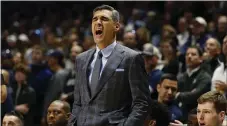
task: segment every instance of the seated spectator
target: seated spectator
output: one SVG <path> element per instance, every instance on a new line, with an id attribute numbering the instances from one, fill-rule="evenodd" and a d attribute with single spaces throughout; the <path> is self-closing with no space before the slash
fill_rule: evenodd
<path id="1" fill-rule="evenodd" d="M 196 108 L 196 100 L 204 93 L 209 91 L 210 89 L 211 78 L 209 74 L 201 68 L 202 58 L 202 52 L 199 47 L 193 46 L 191 47 L 189 47 L 186 52 L 186 60 L 187 70 L 178 80 L 178 92 L 176 95 L 176 100 L 178 101 L 179 105 L 179 107 L 181 107 L 183 114 L 183 122 L 185 123 L 188 117 L 188 111 L 189 113 L 192 109 Z"/>
<path id="2" fill-rule="evenodd" d="M 32 61 L 31 64 L 29 64 L 31 71 L 30 75 L 29 73 L 29 78 L 28 82 L 35 91 L 36 93 L 36 100 L 38 101 L 35 106 L 36 110 L 35 108 L 34 122 L 35 124 L 39 125 L 41 121 L 43 109 L 43 104 L 44 100 L 45 92 L 47 89 L 49 80 L 51 79 L 52 75 L 52 73 L 48 67 L 46 63 L 45 56 L 45 49 L 43 48 L 39 45 L 35 45 L 32 47 L 32 51 L 31 53 L 32 57 Z"/>
<path id="3" fill-rule="evenodd" d="M 188 22 L 187 22 L 185 17 L 180 17 L 178 21 L 178 28 L 179 34 L 178 32 L 177 37 L 179 44 L 178 46 L 180 54 L 185 54 L 186 50 L 187 50 L 188 46 L 191 46 L 187 43 L 189 43 L 188 39 L 189 41 L 189 37 L 188 24 Z"/>
<path id="4" fill-rule="evenodd" d="M 75 46 L 72 46 L 70 54 L 70 59 L 65 61 L 65 68 L 67 69 L 74 70 L 75 68 L 75 60 L 77 55 L 83 52 L 83 51 L 82 47 L 78 45 L 73 45 Z"/>
<path id="5" fill-rule="evenodd" d="M 227 90 L 227 79 L 226 64 L 225 66 L 227 59 L 226 61 L 227 51 L 227 36 L 225 36 L 224 40 L 223 38 L 223 43 L 222 50 L 223 54 L 224 62 L 221 62 L 219 66 L 218 66 L 214 72 L 212 79 L 211 91 L 212 90 L 216 90 L 226 94 Z"/>
<path id="6" fill-rule="evenodd" d="M 162 58 L 164 65 L 163 70 L 162 68 L 163 73 L 170 73 L 175 75 L 176 77 L 179 71 L 179 63 L 177 55 L 177 43 L 173 40 L 168 40 L 166 41 L 162 41 L 161 44 L 161 52 L 163 57 Z"/>
<path id="7" fill-rule="evenodd" d="M 168 126 L 169 122 L 170 124 L 171 119 L 170 115 L 168 111 L 168 109 L 165 105 L 158 102 L 159 101 L 152 100 L 151 106 L 150 107 L 149 114 L 145 122 L 145 126 Z"/>
<path id="8" fill-rule="evenodd" d="M 67 102 L 63 101 L 56 100 L 52 102 L 48 108 L 47 116 L 47 120 L 48 126 L 67 126 L 67 124 L 70 114 L 70 110 L 71 112 L 70 106 Z"/>
<path id="9" fill-rule="evenodd" d="M 216 91 L 211 91 L 209 92 L 208 92 L 199 97 L 198 101 L 197 99 L 198 104 L 197 109 L 197 118 L 200 126 L 203 125 L 209 125 L 218 126 L 222 126 L 223 120 L 225 119 L 225 115 L 226 111 L 227 102 L 224 96 L 220 93 Z"/>
<path id="10" fill-rule="evenodd" d="M 64 68 L 64 63 L 63 61 L 64 57 L 62 52 L 57 50 L 50 50 L 47 55 L 48 55 L 48 64 L 49 68 L 53 71 L 53 75 L 48 83 L 48 85 L 47 89 L 45 93 L 44 101 L 44 105 L 42 117 L 42 123 L 44 123 L 46 118 L 45 115 L 46 117 L 47 110 L 52 101 L 59 99 L 64 87 L 64 86 L 68 79 L 69 73 L 69 71 L 65 69 Z"/>
<path id="11" fill-rule="evenodd" d="M 205 60 L 203 65 L 204 69 L 205 70 L 212 76 L 214 71 L 219 65 L 219 56 L 221 52 L 221 44 L 219 43 L 217 39 L 213 38 L 209 38 L 206 42 L 205 47 L 205 52 L 203 52 L 207 54 L 207 58 Z"/>
<path id="12" fill-rule="evenodd" d="M 3 122 L 2 125 L 3 126 L 24 126 L 24 121 L 23 116 L 19 113 L 15 111 L 11 111 L 11 112 L 5 114 L 5 115 L 2 122 Z"/>
<path id="13" fill-rule="evenodd" d="M 74 98 L 73 94 L 75 81 L 75 60 L 77 55 L 81 53 L 82 53 L 83 49 L 79 45 L 75 45 L 73 46 L 72 46 L 70 55 L 70 59 L 68 61 L 67 59 L 66 65 L 66 69 L 69 69 L 70 73 L 69 72 L 69 77 L 66 83 L 65 83 L 63 91 L 60 97 L 61 100 L 65 100 L 66 101 L 72 106 L 74 99 L 72 98 Z"/>
<path id="14" fill-rule="evenodd" d="M 137 47 L 137 43 L 135 30 L 131 30 L 133 31 L 126 32 L 124 33 L 123 38 L 123 44 L 128 47 L 134 50 L 138 50 Z"/>
<path id="15" fill-rule="evenodd" d="M 26 81 L 27 79 L 27 75 L 29 74 L 29 70 L 23 64 L 19 64 L 15 66 L 15 76 L 16 84 L 13 84 L 12 86 L 13 90 L 13 94 L 12 95 L 15 107 L 15 110 L 23 114 L 23 115 L 25 119 L 25 126 L 31 126 L 33 122 L 33 107 L 36 102 L 36 97 L 34 89 L 31 87 L 29 85 Z"/>
<path id="16" fill-rule="evenodd" d="M 177 120 L 181 120 L 182 116 L 182 113 L 180 109 L 177 105 L 175 101 L 174 100 L 175 96 L 177 92 L 178 85 L 177 84 L 177 80 L 176 76 L 175 76 L 171 74 L 163 74 L 161 78 L 160 82 L 157 86 L 158 96 L 158 102 L 163 104 L 167 105 L 169 112 L 171 116 L 171 121 Z"/>
<path id="17" fill-rule="evenodd" d="M 9 85 L 9 74 L 6 70 L 2 69 L 1 70 L 2 74 L 1 72 L 1 119 L 3 119 L 3 117 L 5 114 L 6 113 L 7 113 L 13 110 L 13 105 L 12 94 L 12 90 L 10 86 Z"/>
<path id="18" fill-rule="evenodd" d="M 160 54 L 157 48 L 152 45 L 153 44 L 148 43 L 144 45 L 143 52 L 142 52 L 144 56 L 145 66 L 145 68 L 149 76 L 149 88 L 151 92 L 151 97 L 155 99 L 157 99 L 157 84 L 159 83 L 162 73 L 162 72 L 159 68 L 158 70 L 158 66 L 159 56 Z"/>
<path id="19" fill-rule="evenodd" d="M 195 45 L 200 47 L 203 50 L 205 46 L 205 44 L 207 40 L 210 36 L 206 34 L 206 30 L 207 24 L 206 20 L 202 17 L 195 17 L 192 25 L 192 35 L 190 36 L 191 38 L 191 45 Z"/>
<path id="20" fill-rule="evenodd" d="M 226 126 L 222 124 L 224 124 L 226 109 L 227 101 L 225 97 L 220 92 L 216 91 L 210 91 L 200 96 L 197 100 L 198 103 L 197 108 L 197 118 L 199 125 L 200 126 L 208 126 L 206 125 L 213 126 Z M 183 126 L 183 125 L 180 121 L 176 120 L 176 123 L 170 123 L 170 126 Z"/>

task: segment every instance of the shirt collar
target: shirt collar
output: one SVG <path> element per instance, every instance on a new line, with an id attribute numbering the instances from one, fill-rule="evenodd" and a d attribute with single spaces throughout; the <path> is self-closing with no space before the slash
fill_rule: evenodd
<path id="1" fill-rule="evenodd" d="M 103 57 L 108 58 L 114 49 L 117 43 L 116 42 L 115 40 L 113 43 L 109 45 L 105 48 L 101 50 L 101 51 L 103 55 Z M 96 55 L 100 50 L 96 44 Z"/>
<path id="2" fill-rule="evenodd" d="M 200 67 L 198 67 L 190 71 L 188 70 L 190 69 L 187 69 L 187 73 L 189 77 L 200 69 Z"/>

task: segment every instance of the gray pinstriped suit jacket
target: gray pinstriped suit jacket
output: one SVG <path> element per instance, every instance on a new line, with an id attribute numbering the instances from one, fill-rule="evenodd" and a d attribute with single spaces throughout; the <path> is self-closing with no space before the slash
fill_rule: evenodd
<path id="1" fill-rule="evenodd" d="M 91 96 L 88 78 L 88 73 L 89 65 L 92 59 L 96 49 L 91 49 L 77 56 L 76 61 L 76 80 L 74 92 L 74 101 L 72 113 L 67 126 L 116 126 L 114 125 L 123 126 L 143 126 L 146 117 L 148 113 L 148 109 L 150 101 L 150 95 L 148 85 L 148 77 L 146 73 L 144 65 L 144 61 L 140 53 L 123 46 L 119 44 L 117 44 L 114 49 L 107 62 L 104 68 L 100 79 L 99 86 L 97 87 L 95 95 Z"/>

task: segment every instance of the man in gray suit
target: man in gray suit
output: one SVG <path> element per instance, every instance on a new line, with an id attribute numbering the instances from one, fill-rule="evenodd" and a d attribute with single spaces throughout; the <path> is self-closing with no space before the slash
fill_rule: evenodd
<path id="1" fill-rule="evenodd" d="M 96 48 L 87 51 L 77 56 L 76 61 L 76 79 L 74 93 L 74 101 L 72 114 L 68 123 L 68 126 L 135 126 L 144 126 L 144 121 L 148 113 L 148 109 L 150 101 L 150 95 L 148 85 L 148 77 L 144 65 L 144 61 L 140 53 L 139 53 L 121 45 L 116 42 L 116 34 L 120 27 L 119 18 L 119 12 L 110 6 L 106 5 L 102 5 L 94 9 L 92 21 L 92 31 L 95 43 L 96 43 Z"/>

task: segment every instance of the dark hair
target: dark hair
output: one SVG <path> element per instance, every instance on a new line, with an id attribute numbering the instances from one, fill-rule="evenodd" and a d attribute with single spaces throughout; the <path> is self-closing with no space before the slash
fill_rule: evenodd
<path id="1" fill-rule="evenodd" d="M 152 103 L 150 107 L 149 114 L 149 120 L 155 120 L 156 122 L 156 126 L 168 126 L 171 121 L 171 117 L 169 111 L 168 112 L 168 107 L 164 104 L 157 102 L 159 101 L 152 100 Z"/>
<path id="2" fill-rule="evenodd" d="M 112 7 L 108 5 L 102 5 L 97 7 L 93 10 L 93 14 L 97 11 L 104 10 L 108 10 L 112 12 L 112 20 L 116 22 L 119 22 L 120 19 L 119 12 Z"/>
<path id="3" fill-rule="evenodd" d="M 27 67 L 23 64 L 18 64 L 14 67 L 14 71 L 17 72 L 21 72 L 25 74 L 27 76 L 30 72 L 29 68 Z"/>
<path id="4" fill-rule="evenodd" d="M 217 113 L 221 112 L 222 111 L 226 112 L 226 110 L 227 102 L 225 98 L 220 92 L 216 91 L 210 91 L 200 96 L 197 100 L 198 104 L 202 104 L 206 102 L 210 102 L 214 104 L 214 107 Z"/>
<path id="5" fill-rule="evenodd" d="M 177 81 L 177 79 L 175 75 L 168 73 L 162 75 L 160 81 L 160 85 L 163 81 L 163 80 L 167 79 L 175 81 Z"/>
<path id="6" fill-rule="evenodd" d="M 193 45 L 195 46 L 191 46 L 186 49 L 189 50 L 187 49 L 192 48 L 196 49 L 200 57 L 201 55 L 202 57 L 203 53 L 200 47 Z"/>
<path id="7" fill-rule="evenodd" d="M 15 116 L 16 117 L 21 121 L 22 125 L 23 126 L 24 124 L 24 118 L 22 114 L 20 112 L 16 111 L 12 111 L 10 112 L 5 114 L 5 116 Z"/>

